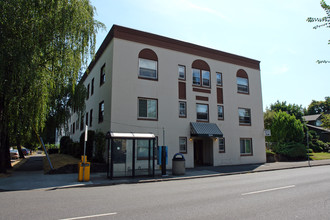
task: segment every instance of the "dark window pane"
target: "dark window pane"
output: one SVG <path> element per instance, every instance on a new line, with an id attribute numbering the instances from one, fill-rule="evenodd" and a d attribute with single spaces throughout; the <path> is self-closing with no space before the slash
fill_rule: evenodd
<path id="1" fill-rule="evenodd" d="M 147 117 L 148 113 L 147 115 L 147 100 L 145 99 L 139 99 L 139 117 Z"/>
<path id="2" fill-rule="evenodd" d="M 204 86 L 210 86 L 210 73 L 211 72 L 207 71 L 202 70 L 203 85 Z"/>
<path id="3" fill-rule="evenodd" d="M 198 69 L 193 69 L 193 84 L 196 85 L 200 85 L 201 84 L 200 79 L 200 70 Z"/>

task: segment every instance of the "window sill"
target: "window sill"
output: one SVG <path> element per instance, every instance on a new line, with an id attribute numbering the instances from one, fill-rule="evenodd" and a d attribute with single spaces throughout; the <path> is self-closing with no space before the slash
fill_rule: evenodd
<path id="1" fill-rule="evenodd" d="M 251 126 L 251 122 L 250 124 L 244 124 L 240 123 L 239 126 Z"/>
<path id="2" fill-rule="evenodd" d="M 238 94 L 249 95 L 249 92 L 243 92 L 237 91 Z"/>
<path id="3" fill-rule="evenodd" d="M 252 152 L 251 154 L 242 154 L 239 156 L 243 157 L 248 156 L 253 156 Z"/>
<path id="4" fill-rule="evenodd" d="M 224 151 L 219 151 L 219 153 L 227 153 Z"/>
<path id="5" fill-rule="evenodd" d="M 200 122 L 209 123 L 209 120 L 198 120 L 197 118 L 196 122 Z"/>
<path id="6" fill-rule="evenodd" d="M 146 77 L 138 76 L 138 79 L 148 80 L 153 81 L 158 81 L 158 78 L 148 78 Z"/>
<path id="7" fill-rule="evenodd" d="M 156 119 L 150 118 L 138 118 L 138 120 L 142 120 L 151 121 L 158 121 L 157 117 Z"/>

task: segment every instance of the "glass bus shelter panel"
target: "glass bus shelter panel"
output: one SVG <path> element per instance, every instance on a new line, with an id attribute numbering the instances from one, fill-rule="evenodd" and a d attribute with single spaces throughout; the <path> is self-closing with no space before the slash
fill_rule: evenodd
<path id="1" fill-rule="evenodd" d="M 154 140 L 142 139 L 137 139 L 136 142 L 135 147 L 135 151 L 136 153 L 134 158 L 135 162 L 135 176 L 149 176 L 153 175 L 153 165 L 154 153 L 153 148 L 154 144 Z"/>
<path id="2" fill-rule="evenodd" d="M 113 139 L 113 144 L 112 148 L 113 152 L 112 156 L 113 156 L 112 160 L 113 164 L 113 177 L 119 177 L 132 176 L 132 156 L 133 140 L 127 139 Z M 111 156 L 111 151 L 110 154 Z"/>

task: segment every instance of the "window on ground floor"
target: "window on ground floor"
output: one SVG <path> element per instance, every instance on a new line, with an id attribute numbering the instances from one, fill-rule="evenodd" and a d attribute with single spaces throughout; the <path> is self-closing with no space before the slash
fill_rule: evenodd
<path id="1" fill-rule="evenodd" d="M 241 138 L 240 141 L 240 152 L 241 156 L 248 156 L 253 154 L 252 141 L 252 139 L 250 138 Z"/>
<path id="2" fill-rule="evenodd" d="M 185 137 L 179 137 L 179 147 L 180 153 L 187 153 L 187 138 Z"/>
<path id="3" fill-rule="evenodd" d="M 219 144 L 219 153 L 225 153 L 225 138 L 219 138 L 219 142 L 218 140 Z"/>

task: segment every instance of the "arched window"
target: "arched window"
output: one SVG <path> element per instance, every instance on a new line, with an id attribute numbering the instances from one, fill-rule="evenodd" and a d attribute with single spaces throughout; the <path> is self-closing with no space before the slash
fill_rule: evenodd
<path id="1" fill-rule="evenodd" d="M 211 83 L 210 82 L 210 68 L 208 64 L 205 61 L 201 60 L 195 60 L 192 64 L 193 86 L 194 85 L 206 87 L 210 87 Z"/>
<path id="2" fill-rule="evenodd" d="M 139 56 L 139 78 L 142 78 L 156 80 L 158 79 L 158 58 L 155 52 L 150 49 L 144 49 L 140 51 Z"/>
<path id="3" fill-rule="evenodd" d="M 243 69 L 239 69 L 237 72 L 237 91 L 238 93 L 242 93 L 249 94 L 249 85 L 248 76 L 247 74 Z"/>

